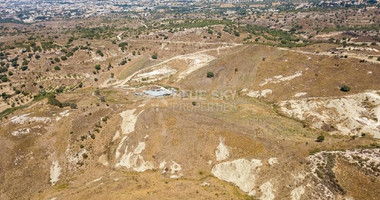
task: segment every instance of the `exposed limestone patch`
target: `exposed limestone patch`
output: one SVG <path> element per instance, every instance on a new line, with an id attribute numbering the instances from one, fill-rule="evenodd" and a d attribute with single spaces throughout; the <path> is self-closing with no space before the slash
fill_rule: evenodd
<path id="1" fill-rule="evenodd" d="M 183 59 L 187 61 L 190 61 L 189 67 L 178 75 L 178 81 L 183 79 L 190 74 L 195 71 L 205 66 L 211 61 L 215 59 L 215 57 L 202 53 L 193 53 L 195 54 L 185 55 L 187 56 L 182 56 L 181 59 Z"/>
<path id="2" fill-rule="evenodd" d="M 120 139 L 120 132 L 118 131 L 117 130 L 112 140 L 112 142 L 116 141 L 119 137 Z"/>
<path id="3" fill-rule="evenodd" d="M 273 200 L 275 197 L 276 196 L 272 193 L 274 192 L 272 183 L 268 181 L 266 182 L 260 186 L 260 190 L 262 193 L 261 198 L 260 196 L 260 200 Z"/>
<path id="4" fill-rule="evenodd" d="M 303 186 L 299 186 L 301 187 L 298 187 L 292 190 L 291 193 L 291 199 L 294 200 L 300 200 L 302 196 L 305 192 L 305 187 Z"/>
<path id="5" fill-rule="evenodd" d="M 14 137 L 26 135 L 30 133 L 30 128 L 21 128 L 23 129 L 19 129 L 17 130 L 12 132 L 11 135 L 16 136 Z"/>
<path id="6" fill-rule="evenodd" d="M 247 192 L 249 196 L 254 196 L 256 193 L 255 186 L 256 188 L 256 177 L 259 171 L 262 164 L 261 160 L 251 159 L 253 160 L 242 159 L 238 159 L 233 161 L 221 163 L 214 166 L 212 169 L 211 173 L 218 178 L 225 181 L 230 182 L 234 184 L 239 187 L 242 191 Z"/>
<path id="7" fill-rule="evenodd" d="M 332 133 L 341 133 L 345 135 L 359 135 L 362 133 L 367 133 L 371 134 L 376 138 L 380 138 L 380 98 L 379 91 L 368 91 L 370 92 L 361 93 L 338 98 L 308 98 L 297 100 L 290 100 L 279 102 L 281 112 L 298 119 L 312 122 L 312 127 L 329 131 Z"/>
<path id="8" fill-rule="evenodd" d="M 272 77 L 273 78 L 268 78 L 263 81 L 258 85 L 263 86 L 270 83 L 278 83 L 286 81 L 289 81 L 300 76 L 302 76 L 302 71 L 300 71 L 296 72 L 294 75 L 286 76 L 280 75 Z"/>
<path id="9" fill-rule="evenodd" d="M 61 166 L 60 168 L 59 163 L 58 161 L 54 161 L 51 166 L 50 171 L 50 181 L 51 185 L 55 185 L 59 180 L 59 176 L 61 175 Z"/>
<path id="10" fill-rule="evenodd" d="M 152 82 L 161 80 L 169 77 L 172 75 L 177 73 L 177 70 L 173 69 L 168 66 L 164 65 L 163 67 L 156 69 L 155 69 L 152 71 L 141 73 L 137 74 L 136 77 L 133 78 L 132 81 L 145 82 Z"/>
<path id="11" fill-rule="evenodd" d="M 297 93 L 293 96 L 295 97 L 299 97 L 307 95 L 307 92 L 300 92 L 298 93 Z"/>
<path id="12" fill-rule="evenodd" d="M 216 159 L 218 161 L 222 161 L 228 158 L 229 156 L 229 151 L 228 147 L 224 144 L 224 142 L 222 138 L 220 138 L 220 142 L 215 151 Z"/>
<path id="13" fill-rule="evenodd" d="M 17 124 L 21 124 L 37 122 L 46 123 L 51 122 L 51 119 L 48 117 L 32 117 L 28 116 L 31 114 L 27 113 L 29 114 L 24 114 L 17 116 L 13 116 L 10 120 L 11 123 Z"/>
<path id="14" fill-rule="evenodd" d="M 183 169 L 182 168 L 181 165 L 177 163 L 174 161 L 172 161 L 172 165 L 170 167 L 170 174 L 171 172 L 170 178 L 179 178 L 183 176 L 183 174 L 179 172 Z"/>
<path id="15" fill-rule="evenodd" d="M 120 142 L 116 150 L 115 157 L 116 159 L 119 158 L 121 150 L 122 147 L 125 141 L 126 139 L 127 141 L 128 136 L 124 136 Z"/>
<path id="16" fill-rule="evenodd" d="M 108 159 L 107 161 L 107 156 L 104 154 L 103 154 L 99 157 L 98 162 L 105 166 L 108 166 L 109 164 Z"/>
<path id="17" fill-rule="evenodd" d="M 272 94 L 272 90 L 268 89 L 264 89 L 266 90 L 253 91 L 249 91 L 247 94 L 247 96 L 255 98 L 264 98 L 268 96 L 266 95 Z"/>
<path id="18" fill-rule="evenodd" d="M 134 131 L 135 130 L 135 126 L 138 116 L 140 113 L 136 115 L 134 114 L 136 110 L 137 109 L 133 109 L 131 110 L 127 110 L 121 113 L 120 116 L 123 118 L 121 126 L 122 132 L 123 135 L 128 134 Z"/>
<path id="19" fill-rule="evenodd" d="M 278 159 L 276 158 L 269 158 L 268 160 L 268 164 L 272 166 L 276 164 L 278 164 Z"/>
<path id="20" fill-rule="evenodd" d="M 116 165 L 116 167 L 125 167 L 128 169 L 132 169 L 138 172 L 143 172 L 150 169 L 153 169 L 154 167 L 153 163 L 149 161 L 145 161 L 142 155 L 140 155 L 145 148 L 145 142 L 139 142 L 139 143 L 135 149 L 131 148 L 130 152 L 129 150 L 129 146 L 127 145 L 123 154 L 120 160 Z"/>

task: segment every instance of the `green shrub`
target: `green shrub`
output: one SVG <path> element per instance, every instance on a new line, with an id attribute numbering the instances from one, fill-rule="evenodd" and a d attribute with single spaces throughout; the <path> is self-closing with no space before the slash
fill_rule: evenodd
<path id="1" fill-rule="evenodd" d="M 124 65 L 128 62 L 124 59 L 123 59 L 120 64 L 120 65 Z"/>
<path id="2" fill-rule="evenodd" d="M 56 66 L 55 65 L 54 70 L 58 71 L 62 69 L 59 67 L 59 66 Z"/>
<path id="3" fill-rule="evenodd" d="M 318 136 L 316 142 L 323 142 L 325 138 L 323 135 L 319 135 L 321 136 Z"/>
<path id="4" fill-rule="evenodd" d="M 339 89 L 343 92 L 349 92 L 350 91 L 350 87 L 346 85 L 344 85 Z"/>
<path id="5" fill-rule="evenodd" d="M 22 66 L 21 69 L 23 71 L 25 71 L 29 68 L 26 66 Z"/>
<path id="6" fill-rule="evenodd" d="M 102 58 L 104 56 L 103 52 L 101 50 L 97 50 L 96 53 L 100 55 Z"/>
<path id="7" fill-rule="evenodd" d="M 214 73 L 212 72 L 207 72 L 207 78 L 211 78 L 214 77 Z"/>
<path id="8" fill-rule="evenodd" d="M 152 59 L 157 59 L 158 57 L 156 53 L 152 55 Z"/>
<path id="9" fill-rule="evenodd" d="M 102 69 L 101 68 L 101 67 L 98 63 L 96 66 L 95 64 L 95 69 L 98 70 Z"/>
<path id="10" fill-rule="evenodd" d="M 59 101 L 56 99 L 55 95 L 50 94 L 48 97 L 48 104 L 55 106 L 57 106 L 61 108 L 63 107 L 63 104 Z"/>
<path id="11" fill-rule="evenodd" d="M 6 75 L 0 75 L 0 80 L 3 82 L 8 82 L 9 80 Z"/>

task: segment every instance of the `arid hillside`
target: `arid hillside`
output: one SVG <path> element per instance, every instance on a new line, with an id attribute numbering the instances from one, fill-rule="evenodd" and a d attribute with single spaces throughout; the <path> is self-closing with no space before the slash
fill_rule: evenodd
<path id="1" fill-rule="evenodd" d="M 94 17 L 87 20 L 70 20 L 63 26 L 57 21 L 36 23 L 28 26 L 7 24 L 0 28 L 7 33 L 0 37 L 6 41 L 0 45 L 1 60 L 0 143 L 0 199 L 259 199 L 263 200 L 286 199 L 296 200 L 311 199 L 378 199 L 380 184 L 380 65 L 379 43 L 360 45 L 318 40 L 302 41 L 296 39 L 301 33 L 284 32 L 267 28 L 256 29 L 239 23 L 194 20 L 189 22 L 142 20 L 138 18 L 117 18 L 113 20 Z M 266 39 L 277 43 L 259 42 Z M 290 39 L 282 43 L 281 37 Z"/>

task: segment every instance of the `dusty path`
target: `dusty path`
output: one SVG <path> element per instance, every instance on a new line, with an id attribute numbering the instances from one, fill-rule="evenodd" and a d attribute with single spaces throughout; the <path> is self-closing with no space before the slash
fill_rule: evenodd
<path id="1" fill-rule="evenodd" d="M 223 46 L 215 48 L 203 50 L 187 54 L 175 56 L 166 60 L 143 69 L 137 71 L 128 77 L 126 79 L 117 81 L 111 84 L 107 84 L 108 80 L 101 85 L 102 88 L 107 87 L 117 87 L 121 88 L 127 86 L 129 86 L 125 84 L 129 81 L 135 76 L 144 70 L 145 71 L 151 69 L 153 69 L 162 65 L 170 62 L 174 60 L 181 59 L 188 59 L 192 57 L 194 57 L 203 53 L 209 52 L 211 51 L 215 51 L 219 52 L 221 50 L 231 48 L 242 45 L 243 44 L 229 43 L 223 43 L 227 46 Z M 186 43 L 188 42 L 183 42 Z"/>
<path id="2" fill-rule="evenodd" d="M 127 41 L 140 42 L 160 42 L 164 43 L 179 44 L 193 44 L 210 45 L 239 45 L 243 45 L 239 43 L 235 43 L 219 42 L 213 42 L 215 43 L 209 42 L 193 42 L 177 41 L 161 40 L 135 40 L 131 39 L 133 40 L 129 40 Z"/>
<path id="3" fill-rule="evenodd" d="M 119 34 L 118 33 L 117 37 L 120 42 L 121 39 L 121 35 L 125 32 L 123 32 Z"/>

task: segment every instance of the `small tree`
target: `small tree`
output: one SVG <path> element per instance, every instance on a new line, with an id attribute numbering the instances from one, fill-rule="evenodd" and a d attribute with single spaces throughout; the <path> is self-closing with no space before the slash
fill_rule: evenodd
<path id="1" fill-rule="evenodd" d="M 104 56 L 103 52 L 101 50 L 97 50 L 96 53 L 100 55 L 102 58 Z"/>
<path id="2" fill-rule="evenodd" d="M 29 68 L 26 66 L 22 66 L 21 69 L 23 71 L 25 71 Z"/>
<path id="3" fill-rule="evenodd" d="M 319 135 L 321 136 L 318 136 L 316 142 L 323 142 L 325 138 L 323 135 Z"/>
<path id="4" fill-rule="evenodd" d="M 157 53 L 155 53 L 152 55 L 152 59 L 157 59 L 158 58 Z"/>
<path id="5" fill-rule="evenodd" d="M 343 92 L 349 92 L 350 91 L 350 87 L 346 85 L 344 85 L 339 89 Z"/>
<path id="6" fill-rule="evenodd" d="M 96 66 L 95 64 L 95 69 L 98 70 L 102 69 L 101 68 L 101 67 L 98 63 Z"/>

